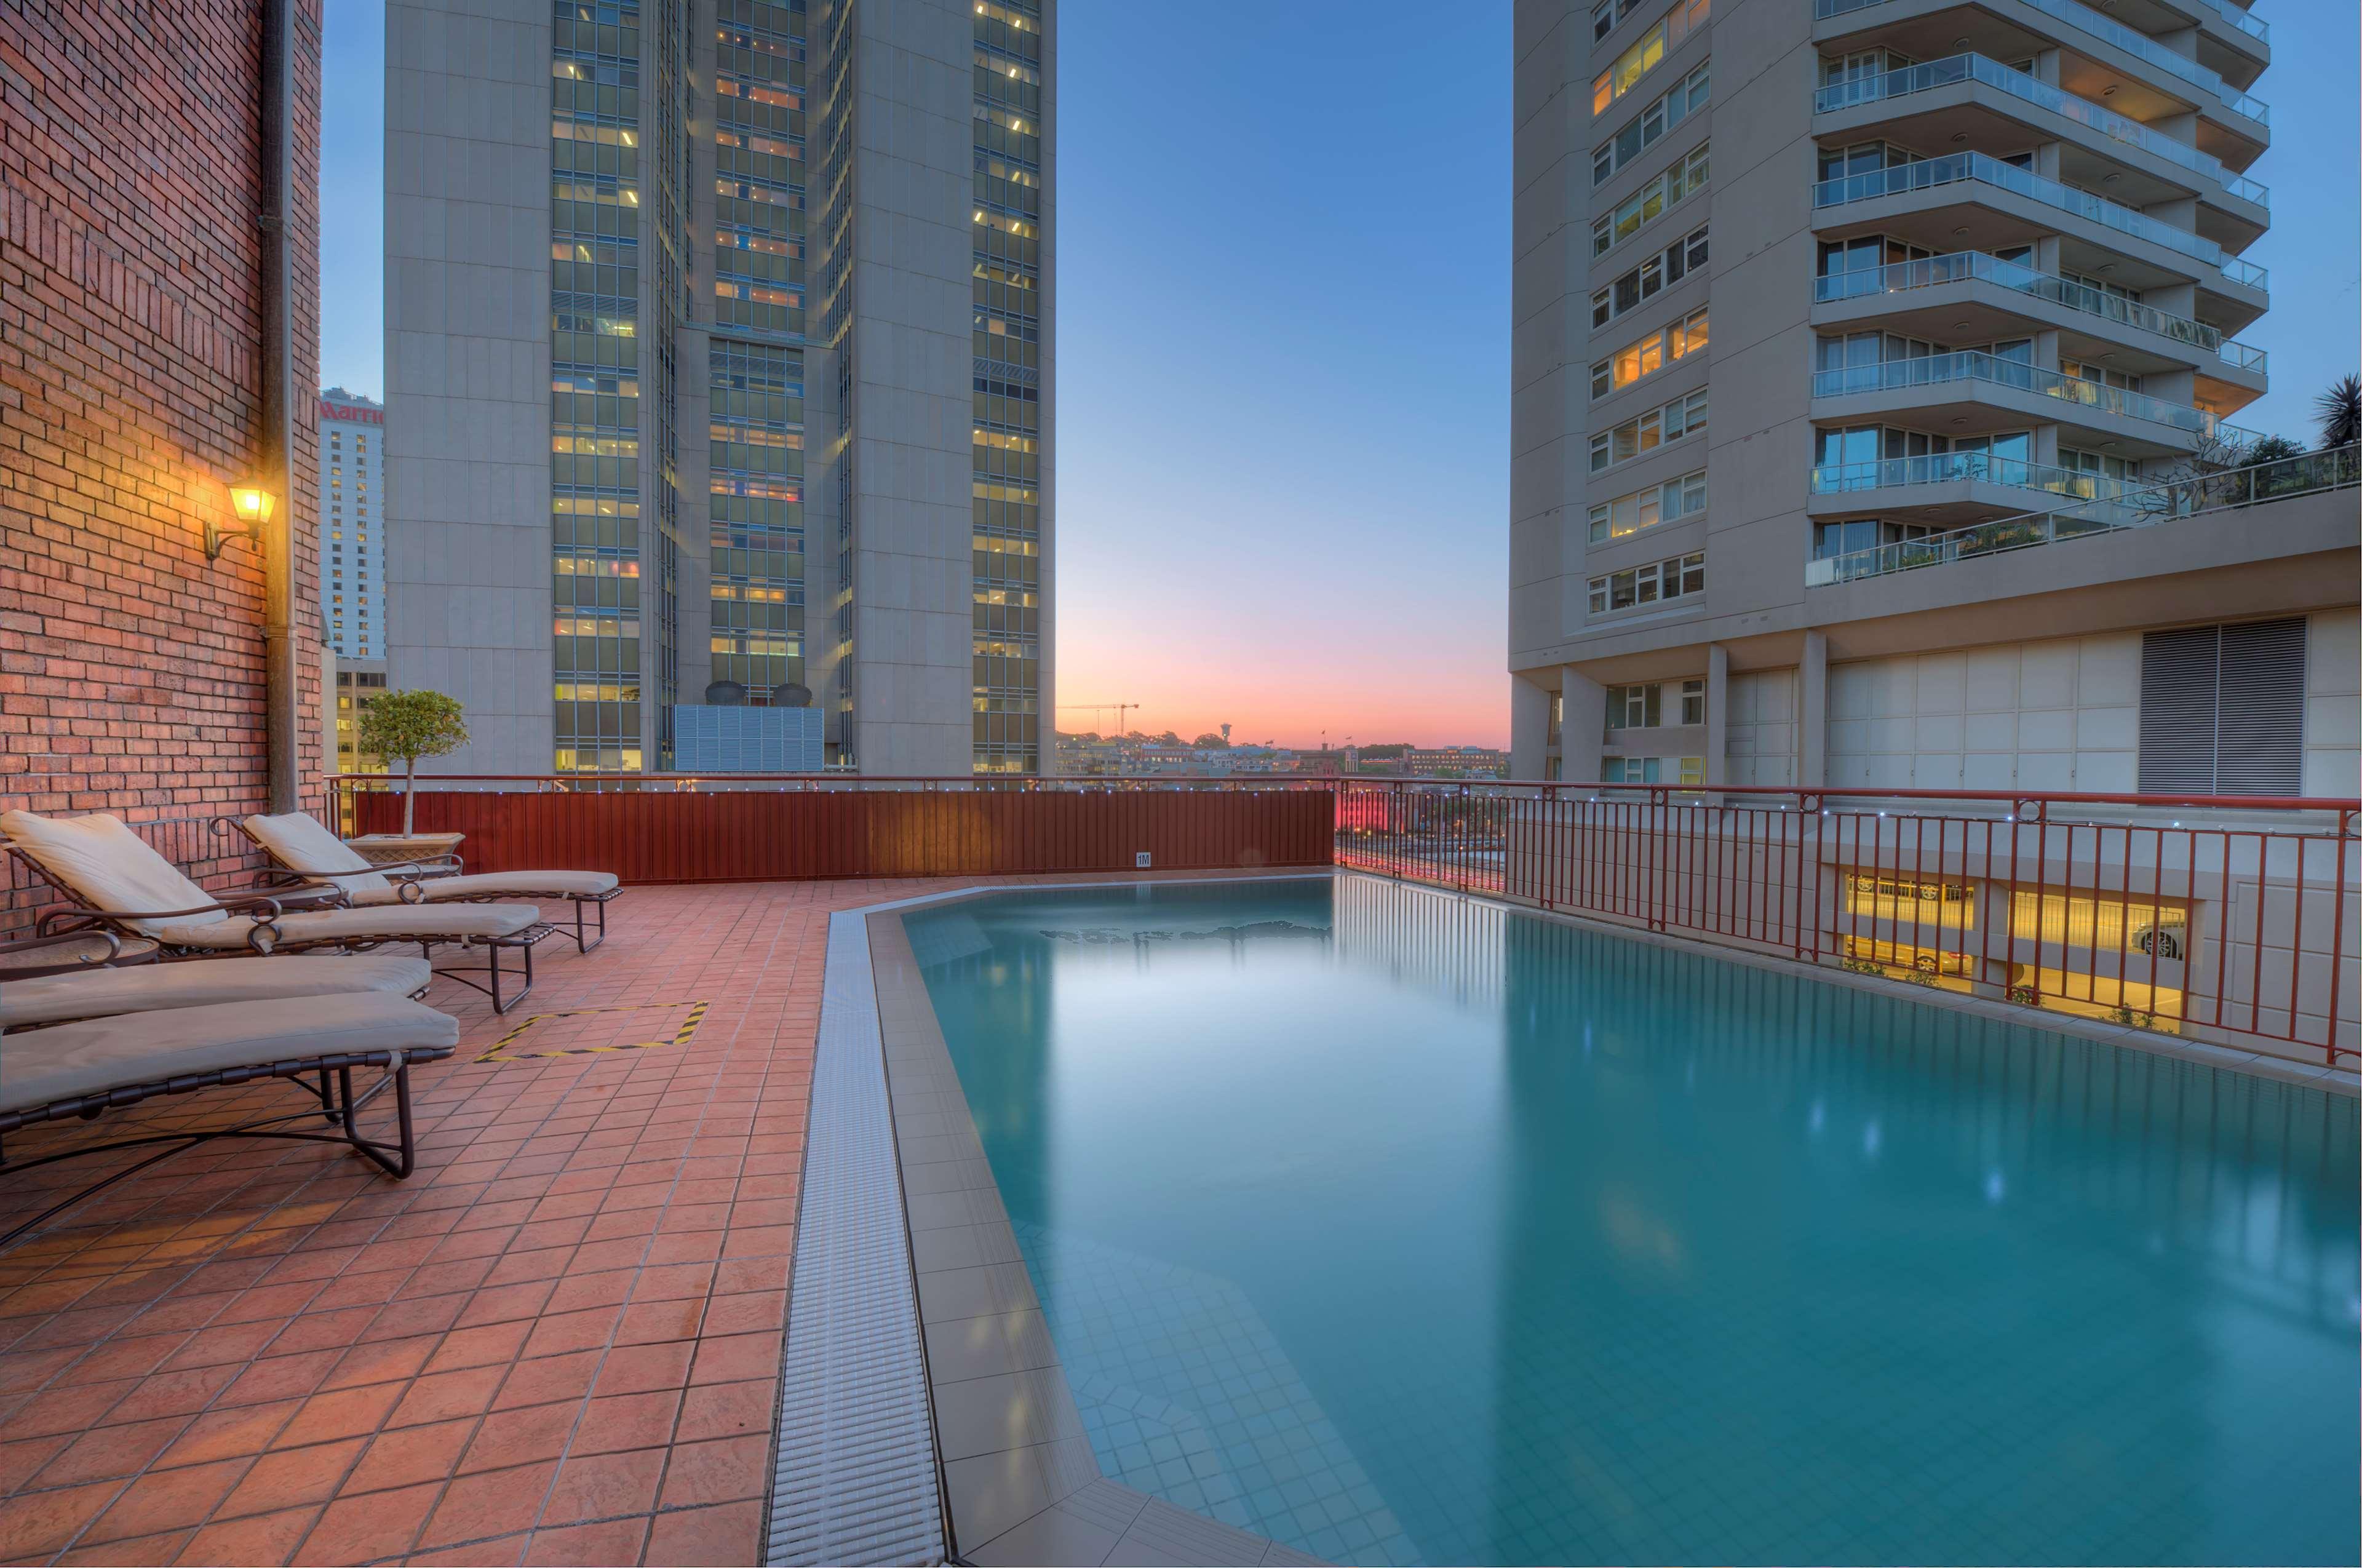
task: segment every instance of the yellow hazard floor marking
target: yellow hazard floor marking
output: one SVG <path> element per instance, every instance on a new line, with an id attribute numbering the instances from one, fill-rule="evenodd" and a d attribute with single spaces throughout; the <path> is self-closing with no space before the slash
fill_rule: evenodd
<path id="1" fill-rule="evenodd" d="M 652 1049 L 685 1044 L 698 1028 L 711 1002 L 701 999 L 690 1002 L 675 1001 L 569 1010 L 528 1016 L 476 1059 L 476 1065 L 612 1052 Z M 510 1048 L 532 1029 L 546 1021 L 589 1015 L 662 1010 L 684 1006 L 690 1010 L 682 1021 L 669 1036 L 654 1040 L 529 1051 L 513 1051 Z"/>

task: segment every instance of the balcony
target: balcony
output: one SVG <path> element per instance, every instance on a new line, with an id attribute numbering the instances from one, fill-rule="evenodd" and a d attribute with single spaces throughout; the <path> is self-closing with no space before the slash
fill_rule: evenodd
<path id="1" fill-rule="evenodd" d="M 2033 11 L 2077 30 L 2087 38 L 2110 46 L 2202 94 L 2201 113 L 2214 105 L 2254 127 L 2252 138 L 2260 144 L 2269 125 L 2269 105 L 2227 83 L 2219 72 L 2077 0 L 2016 0 Z M 1894 0 L 1815 0 L 1816 20 L 1827 20 L 1864 11 Z"/>
<path id="2" fill-rule="evenodd" d="M 2079 125 L 2111 141 L 2168 163 L 2190 176 L 2202 201 L 2216 193 L 2256 211 L 2231 211 L 2242 243 L 2252 242 L 2270 201 L 2268 188 L 2230 170 L 2219 159 L 2140 122 L 1984 56 L 1965 52 L 1880 74 L 1825 85 L 1816 92 L 1814 112 L 1823 115 L 1915 97 L 1943 88 L 1975 83 Z M 2149 199 L 2161 201 L 2184 193 L 2160 183 L 2140 160 L 2122 160 L 2136 178 L 2158 188 Z M 2091 182 L 2123 175 L 2103 175 L 2094 169 Z"/>
<path id="3" fill-rule="evenodd" d="M 2257 381 L 2253 390 L 2260 392 L 2268 369 L 2267 351 L 2225 337 L 2218 327 L 1980 251 L 1964 251 L 1855 271 L 1823 275 L 1815 280 L 1816 304 L 1902 295 L 1950 285 L 1981 282 L 2158 337 L 2200 355 L 2200 374 L 2209 373 L 2208 360 Z M 2162 355 L 2187 364 L 2189 356 Z"/>
<path id="4" fill-rule="evenodd" d="M 2269 25 L 2242 6 L 2229 3 L 2225 0 L 2200 0 L 2201 4 L 2233 29 L 2262 43 L 2268 44 L 2270 33 Z"/>
<path id="5" fill-rule="evenodd" d="M 1858 496 L 1865 492 L 1935 485 L 1991 484 L 2089 501 L 2118 499 L 2140 487 L 2101 475 L 1976 452 L 1960 452 L 1815 466 L 1808 484 L 1813 497 Z"/>
<path id="6" fill-rule="evenodd" d="M 2259 438 L 2259 434 L 2231 425 L 2208 410 L 2180 404 L 1972 349 L 1816 371 L 1811 394 L 1816 399 L 1970 382 L 2057 399 L 2072 406 L 2164 425 L 2194 439 L 2215 439 L 2245 445 Z M 2074 414 L 2063 410 L 2051 417 L 2072 419 Z"/>
<path id="7" fill-rule="evenodd" d="M 2218 270 L 2226 281 L 2260 292 L 2268 290 L 2268 271 L 2225 251 L 2217 242 L 2108 200 L 2037 175 L 1981 153 L 1964 151 L 1816 183 L 1812 190 L 1815 208 L 1824 210 L 1889 196 L 1962 183 L 1980 184 L 2015 194 Z"/>
<path id="8" fill-rule="evenodd" d="M 1805 586 L 1824 587 L 2150 526 L 2184 518 L 2224 513 L 2265 502 L 2352 488 L 2362 482 L 2362 447 L 2349 446 L 2163 485 L 2118 490 L 2070 506 L 1981 523 L 1919 539 L 1882 545 L 1806 563 Z"/>

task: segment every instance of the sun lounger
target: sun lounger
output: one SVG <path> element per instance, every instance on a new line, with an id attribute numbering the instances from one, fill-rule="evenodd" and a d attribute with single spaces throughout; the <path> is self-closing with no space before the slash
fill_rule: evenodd
<path id="1" fill-rule="evenodd" d="M 392 944 L 417 944 L 429 958 L 440 945 L 482 950 L 487 961 L 482 969 L 436 969 L 491 996 L 496 1011 L 505 1012 L 532 989 L 532 945 L 552 932 L 533 905 L 501 903 L 357 909 L 345 907 L 338 889 L 298 889 L 266 894 L 211 894 L 188 878 L 118 819 L 105 814 L 56 820 L 17 810 L 0 814 L 0 829 L 17 856 L 71 906 L 43 917 L 44 933 L 65 926 L 99 926 L 155 940 L 172 955 L 288 954 L 310 951 L 366 952 Z M 521 954 L 521 967 L 503 967 L 502 954 Z"/>
<path id="2" fill-rule="evenodd" d="M 126 967 L 90 966 L 83 970 L 32 978 L 0 980 L 0 1032 L 81 1020 L 184 1008 L 370 992 L 414 999 L 426 988 L 434 973 L 426 959 L 382 955 L 306 955 L 227 958 L 216 962 L 154 964 Z"/>
<path id="3" fill-rule="evenodd" d="M 452 857 L 445 856 L 387 865 L 370 862 L 307 812 L 226 819 L 288 874 L 310 885 L 340 887 L 351 906 L 368 908 L 400 903 L 477 902 L 516 899 L 542 903 L 570 902 L 574 910 L 573 932 L 580 950 L 586 953 L 606 938 L 604 905 L 622 892 L 617 877 L 605 872 L 540 870 L 462 874 Z M 586 909 L 598 909 L 597 939 L 587 937 Z"/>
<path id="4" fill-rule="evenodd" d="M 399 1179 L 409 1175 L 416 1163 L 408 1068 L 452 1055 L 459 1032 L 452 1018 L 402 997 L 374 991 L 188 1008 L 86 1021 L 0 1036 L 0 1182 L 61 1160 L 162 1144 L 0 1233 L 1 1247 L 94 1193 L 173 1154 L 224 1136 L 348 1145 Z M 25 1129 L 55 1121 L 89 1120 L 160 1097 L 271 1079 L 294 1079 L 315 1097 L 302 1110 L 274 1114 L 228 1126 L 161 1132 L 8 1160 L 8 1142 Z M 396 1139 L 391 1144 L 363 1136 L 357 1113 L 390 1088 L 395 1100 Z M 351 1077 L 356 1068 L 381 1069 L 379 1081 L 356 1096 Z M 295 1125 L 324 1115 L 336 1132 L 302 1131 Z"/>

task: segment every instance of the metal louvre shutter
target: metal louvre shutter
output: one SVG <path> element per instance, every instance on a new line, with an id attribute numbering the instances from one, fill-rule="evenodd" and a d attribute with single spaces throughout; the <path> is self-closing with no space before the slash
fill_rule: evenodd
<path id="1" fill-rule="evenodd" d="M 2138 757 L 2138 788 L 2143 793 L 2206 794 L 2214 792 L 2221 627 L 2202 626 L 2147 633 L 2143 635 Z"/>
<path id="2" fill-rule="evenodd" d="M 2301 617 L 2272 621 L 2235 624 L 2222 627 L 2215 777 L 2217 794 L 2296 796 L 2301 793 L 2306 624 Z"/>

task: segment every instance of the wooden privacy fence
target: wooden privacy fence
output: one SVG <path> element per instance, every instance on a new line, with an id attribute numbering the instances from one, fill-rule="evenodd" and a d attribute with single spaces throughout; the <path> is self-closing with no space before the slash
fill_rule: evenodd
<path id="1" fill-rule="evenodd" d="M 415 831 L 465 833 L 462 849 L 469 872 L 572 867 L 613 872 L 627 883 L 810 879 L 1163 870 L 1323 867 L 1330 864 L 1335 802 L 1326 790 L 890 789 L 533 790 L 481 788 L 422 790 L 416 799 Z M 354 832 L 398 833 L 403 802 L 397 794 L 364 788 L 350 796 Z"/>

